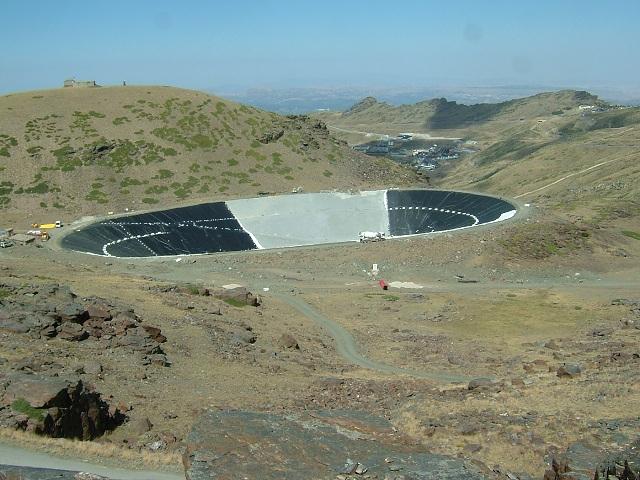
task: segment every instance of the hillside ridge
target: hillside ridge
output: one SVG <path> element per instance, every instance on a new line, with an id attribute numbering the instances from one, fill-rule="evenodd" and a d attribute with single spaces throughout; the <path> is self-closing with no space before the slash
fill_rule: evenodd
<path id="1" fill-rule="evenodd" d="M 322 121 L 304 116 L 281 116 L 200 92 L 169 87 L 128 87 L 72 88 L 12 94 L 0 97 L 0 206 L 5 214 L 54 212 L 93 213 L 111 210 L 152 208 L 179 203 L 193 203 L 228 197 L 253 196 L 266 192 L 288 192 L 299 187 L 305 190 L 370 188 L 411 180 L 408 172 L 384 159 L 372 160 L 352 150 L 331 135 Z"/>
<path id="2" fill-rule="evenodd" d="M 528 97 L 510 100 L 498 103 L 480 103 L 468 105 L 441 98 L 428 99 L 412 104 L 395 106 L 379 101 L 373 97 L 365 97 L 336 118 L 343 117 L 347 122 L 373 123 L 379 119 L 392 123 L 413 123 L 422 124 L 424 128 L 433 130 L 465 128 L 489 121 L 503 114 L 517 115 L 521 113 L 525 114 L 527 109 L 535 109 L 538 114 L 550 114 L 554 111 L 586 104 L 602 106 L 608 105 L 596 96 L 585 91 L 567 90 L 563 91 L 542 93 Z"/>

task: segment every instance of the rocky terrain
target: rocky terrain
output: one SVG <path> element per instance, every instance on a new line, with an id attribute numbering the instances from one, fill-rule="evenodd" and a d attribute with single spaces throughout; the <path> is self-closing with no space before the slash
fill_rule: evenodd
<path id="1" fill-rule="evenodd" d="M 530 129 L 534 143 L 569 121 L 577 125 L 564 143 L 557 142 L 517 159 L 508 155 L 482 165 L 472 156 L 442 181 L 442 186 L 486 189 L 519 198 L 519 216 L 512 222 L 445 234 L 365 244 L 351 244 L 176 258 L 108 259 L 60 250 L 59 237 L 69 226 L 52 232 L 52 241 L 0 249 L 0 438 L 27 448 L 135 468 L 188 472 L 189 478 L 252 478 L 258 470 L 264 478 L 408 478 L 577 479 L 637 476 L 640 339 L 638 210 L 635 192 L 634 125 L 586 130 L 573 110 L 546 117 L 554 96 L 546 96 L 541 107 L 522 102 L 476 124 L 486 135 L 480 154 L 499 136 L 499 125 Z M 250 136 L 260 145 L 253 150 L 281 148 L 301 121 L 310 132 L 325 130 L 313 120 L 275 118 Z M 152 179 L 159 165 L 152 163 L 112 170 L 115 176 L 139 170 L 150 182 L 111 199 L 141 197 L 152 184 L 170 186 L 168 179 Z M 354 159 L 357 175 L 341 177 L 351 186 L 366 188 L 396 170 L 385 170 L 373 181 Z M 593 164 L 583 153 L 596 150 L 613 163 L 562 180 L 563 176 Z M 112 204 L 91 204 L 60 210 L 72 218 Z M 330 161 L 332 135 L 318 134 L 318 154 Z M 231 182 L 224 196 L 250 195 L 246 182 Z M 10 204 L 3 212 L 27 227 L 31 220 Z M 309 169 L 316 189 L 338 180 Z M 164 122 L 141 103 L 138 121 Z M 475 184 L 473 179 L 502 162 L 506 169 Z M 170 190 L 157 195 L 161 205 L 173 203 Z M 530 111 L 534 115 L 515 127 L 513 117 Z M 92 164 L 74 165 L 73 175 L 93 170 Z M 289 183 L 274 181 L 269 191 L 289 190 Z M 82 160 L 87 150 L 75 147 L 69 158 Z M 193 189 L 178 202 L 201 199 Z M 5 147 L 12 155 L 21 148 L 7 139 Z M 202 151 L 184 146 L 182 159 Z M 560 147 L 567 157 L 559 163 L 552 154 Z M 393 285 L 386 291 L 379 288 L 380 277 Z M 11 193 L 11 202 L 32 197 Z M 38 203 L 20 202 L 31 213 Z M 101 117 L 89 117 L 99 131 Z M 221 159 L 222 149 L 206 153 Z M 307 161 L 315 147 L 308 141 Z M 56 437 L 85 438 L 81 442 Z M 107 105 L 92 110 L 106 113 Z"/>
<path id="2" fill-rule="evenodd" d="M 221 411 L 206 413 L 189 435 L 184 458 L 187 479 L 192 480 L 211 478 L 262 478 L 267 479 L 334 478 L 344 480 L 350 478 L 390 479 L 399 480 L 409 478 L 432 479 L 467 479 L 472 480 L 485 478 L 478 467 L 467 465 L 458 460 L 424 452 L 420 446 L 398 434 L 388 421 L 358 411 L 324 412 L 320 411 L 299 415 L 284 415 L 250 412 Z"/>

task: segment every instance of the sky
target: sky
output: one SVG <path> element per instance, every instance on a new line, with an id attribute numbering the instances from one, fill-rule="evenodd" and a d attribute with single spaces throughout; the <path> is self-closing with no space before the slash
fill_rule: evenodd
<path id="1" fill-rule="evenodd" d="M 157 84 L 199 89 L 237 91 L 254 87 L 286 88 L 374 86 L 378 87 L 459 85 L 463 86 L 510 85 L 599 86 L 618 88 L 637 88 L 640 75 L 640 0 L 449 0 L 445 1 L 411 0 L 382 1 L 374 0 L 217 0 L 203 1 L 127 0 L 87 1 L 3 0 L 0 21 L 0 93 L 58 87 L 67 78 L 96 80 L 100 84 Z"/>

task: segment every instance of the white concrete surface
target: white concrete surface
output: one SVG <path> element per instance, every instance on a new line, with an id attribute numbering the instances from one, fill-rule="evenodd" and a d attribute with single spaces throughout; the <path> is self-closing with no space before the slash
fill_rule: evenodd
<path id="1" fill-rule="evenodd" d="M 329 243 L 358 241 L 359 231 L 379 231 L 389 235 L 389 220 L 385 196 L 386 190 L 361 192 L 355 194 L 333 193 L 296 194 L 280 196 L 235 200 L 227 202 L 228 207 L 239 222 L 258 242 L 262 248 L 278 248 Z"/>

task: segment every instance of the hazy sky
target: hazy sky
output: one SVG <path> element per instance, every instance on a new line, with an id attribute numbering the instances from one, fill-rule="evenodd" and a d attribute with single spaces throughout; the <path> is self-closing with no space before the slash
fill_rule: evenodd
<path id="1" fill-rule="evenodd" d="M 194 88 L 243 89 L 247 87 L 443 85 L 449 84 L 475 86 L 499 84 L 630 87 L 637 86 L 640 75 L 640 0 L 455 0 L 437 1 L 293 0 L 147 1 L 3 0 L 0 21 L 0 93 L 60 86 L 64 78 L 95 79 L 98 83 L 165 84 Z"/>

